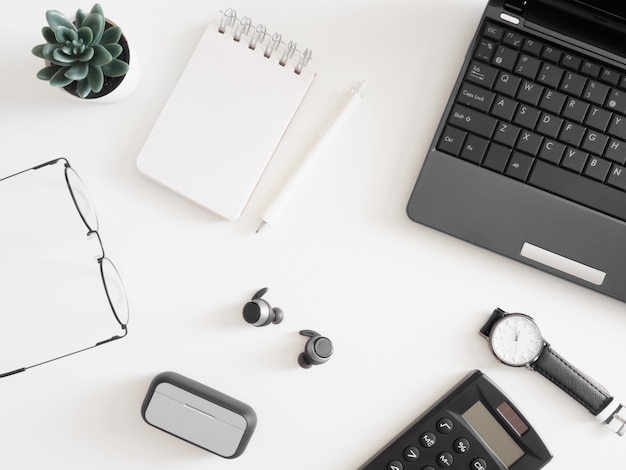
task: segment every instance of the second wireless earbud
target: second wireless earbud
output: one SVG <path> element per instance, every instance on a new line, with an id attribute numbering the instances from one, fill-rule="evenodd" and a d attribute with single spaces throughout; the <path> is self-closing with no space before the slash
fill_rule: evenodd
<path id="1" fill-rule="evenodd" d="M 314 365 L 319 365 L 328 361 L 334 350 L 333 343 L 329 338 L 322 336 L 318 333 L 312 330 L 301 330 L 300 334 L 310 338 L 306 343 L 304 352 L 298 357 L 298 362 L 300 366 L 307 369 Z"/>
<path id="2" fill-rule="evenodd" d="M 243 310 L 243 317 L 247 323 L 257 327 L 264 326 L 271 324 L 277 324 L 283 321 L 284 315 L 280 308 L 272 308 L 268 302 L 262 298 L 268 290 L 268 288 L 263 288 L 254 294 L 251 300 L 244 305 Z"/>

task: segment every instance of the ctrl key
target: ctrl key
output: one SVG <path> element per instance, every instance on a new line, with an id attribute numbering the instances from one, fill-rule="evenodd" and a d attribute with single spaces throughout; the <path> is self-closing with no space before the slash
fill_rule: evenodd
<path id="1" fill-rule="evenodd" d="M 437 148 L 442 151 L 450 154 L 455 156 L 459 156 L 462 147 L 466 136 L 466 133 L 457 128 L 450 126 L 446 126 L 442 134 Z"/>

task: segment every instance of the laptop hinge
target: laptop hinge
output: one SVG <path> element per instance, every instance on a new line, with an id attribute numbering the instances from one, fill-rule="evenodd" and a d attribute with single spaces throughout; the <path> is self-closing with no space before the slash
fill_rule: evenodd
<path id="1" fill-rule="evenodd" d="M 527 0 L 505 0 L 504 5 L 505 9 L 514 13 L 521 14 L 524 12 L 524 8 L 527 4 Z"/>

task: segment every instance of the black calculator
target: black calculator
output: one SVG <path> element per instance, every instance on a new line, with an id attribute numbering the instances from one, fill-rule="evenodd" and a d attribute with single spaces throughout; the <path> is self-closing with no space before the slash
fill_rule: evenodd
<path id="1" fill-rule="evenodd" d="M 412 423 L 360 468 L 360 470 L 439 470 L 443 469 L 476 470 L 536 470 L 542 468 L 551 460 L 552 456 L 543 442 L 527 420 L 500 389 L 482 372 L 475 370 L 466 377 Z"/>

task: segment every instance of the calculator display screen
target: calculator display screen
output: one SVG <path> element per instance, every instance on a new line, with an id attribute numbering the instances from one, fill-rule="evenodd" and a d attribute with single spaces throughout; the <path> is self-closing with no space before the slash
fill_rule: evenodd
<path id="1" fill-rule="evenodd" d="M 511 466 L 523 456 L 524 452 L 484 405 L 479 400 L 467 410 L 462 416 L 472 427 L 507 467 Z"/>

